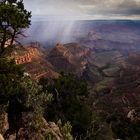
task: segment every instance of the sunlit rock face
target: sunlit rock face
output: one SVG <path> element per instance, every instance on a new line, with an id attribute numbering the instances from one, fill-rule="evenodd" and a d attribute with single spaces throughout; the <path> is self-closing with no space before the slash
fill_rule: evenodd
<path id="1" fill-rule="evenodd" d="M 57 77 L 60 75 L 56 72 L 55 72 L 53 67 L 51 63 L 46 60 L 47 54 L 47 50 L 42 47 L 38 42 L 31 42 L 31 43 L 21 46 L 20 45 L 16 45 L 12 52 L 11 52 L 9 57 L 14 58 L 17 65 L 24 65 L 25 71 L 24 75 L 26 76 L 30 76 L 34 79 L 38 81 L 38 80 L 43 77 L 52 78 Z"/>
<path id="2" fill-rule="evenodd" d="M 0 134 L 0 140 L 4 140 L 3 136 Z"/>
<path id="3" fill-rule="evenodd" d="M 31 48 L 33 49 L 28 49 L 27 55 L 26 53 L 25 55 L 16 57 L 15 62 L 16 60 L 16 64 L 25 64 L 31 62 L 34 57 L 36 57 L 37 52 L 38 53 L 36 48 Z"/>

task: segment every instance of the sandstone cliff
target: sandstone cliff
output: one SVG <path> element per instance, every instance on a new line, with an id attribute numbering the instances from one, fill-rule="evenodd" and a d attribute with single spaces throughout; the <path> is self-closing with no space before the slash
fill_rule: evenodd
<path id="1" fill-rule="evenodd" d="M 54 78 L 59 76 L 60 75 L 56 72 L 55 72 L 53 67 L 51 63 L 47 60 L 46 59 L 46 54 L 47 54 L 45 49 L 37 42 L 33 42 L 22 47 L 23 46 L 16 46 L 14 50 L 11 52 L 10 57 L 15 59 L 16 64 L 19 65 L 24 65 L 26 73 L 27 74 L 34 78 L 35 80 L 39 80 L 41 77 Z"/>

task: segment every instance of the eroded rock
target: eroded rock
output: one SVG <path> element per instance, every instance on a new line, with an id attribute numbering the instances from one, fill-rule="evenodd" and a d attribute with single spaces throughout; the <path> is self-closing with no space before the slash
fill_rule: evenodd
<path id="1" fill-rule="evenodd" d="M 5 133 L 9 128 L 8 118 L 8 114 L 5 112 L 1 112 L 0 115 L 0 132 L 1 134 L 5 134 Z"/>

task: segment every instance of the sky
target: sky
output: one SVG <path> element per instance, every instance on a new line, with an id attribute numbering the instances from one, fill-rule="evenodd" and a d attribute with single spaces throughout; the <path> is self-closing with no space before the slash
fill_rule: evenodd
<path id="1" fill-rule="evenodd" d="M 140 0 L 24 0 L 25 6 L 25 8 L 31 11 L 34 19 L 36 18 L 59 19 L 65 19 L 80 20 L 84 20 L 103 19 L 133 19 L 137 20 L 140 19 Z"/>

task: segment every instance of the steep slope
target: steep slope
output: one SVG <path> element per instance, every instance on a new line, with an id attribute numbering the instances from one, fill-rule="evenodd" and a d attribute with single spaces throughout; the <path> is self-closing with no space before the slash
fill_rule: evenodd
<path id="1" fill-rule="evenodd" d="M 115 49 L 110 50 L 109 46 L 107 44 L 101 48 L 102 47 L 97 46 L 96 45 L 97 49 L 94 49 L 94 47 L 89 47 L 88 43 L 87 45 L 88 47 L 85 46 L 86 42 L 84 45 L 81 45 L 77 43 L 72 43 L 61 45 L 63 44 L 58 43 L 55 48 L 52 49 L 48 55 L 47 59 L 54 67 L 56 71 L 72 72 L 81 77 L 82 77 L 89 82 L 92 83 L 92 84 L 102 80 L 106 77 L 109 78 L 115 77 L 117 76 L 116 74 L 119 70 L 120 65 L 125 64 L 125 59 L 122 53 L 118 50 L 113 50 Z M 98 52 L 97 50 L 98 48 Z"/>
<path id="2" fill-rule="evenodd" d="M 138 104 L 137 100 L 139 97 L 138 93 L 139 89 L 139 72 L 140 68 L 139 57 L 139 53 L 135 53 L 136 48 L 133 45 L 122 43 L 115 44 L 114 42 L 110 42 L 101 40 L 95 40 L 90 48 L 75 43 L 63 44 L 65 45 L 58 44 L 52 50 L 49 54 L 48 57 L 49 62 L 54 66 L 56 70 L 61 71 L 68 72 L 72 72 L 80 76 L 86 80 L 92 88 L 90 93 L 96 93 L 99 103 L 97 103 L 97 110 L 101 110 L 99 109 L 103 103 L 103 110 L 108 108 L 109 109 L 106 113 L 111 111 L 109 104 L 117 106 L 115 108 L 122 111 L 122 113 L 127 113 L 131 110 L 128 106 L 125 108 L 118 108 L 126 105 L 124 102 L 130 102 L 128 105 L 133 106 L 134 104 L 135 108 Z M 98 105 L 100 106 L 98 109 Z"/>
<path id="3" fill-rule="evenodd" d="M 28 74 L 36 80 L 38 80 L 42 77 L 52 78 L 57 77 L 58 77 L 59 74 L 56 72 L 55 72 L 53 67 L 46 59 L 46 49 L 45 49 L 37 42 L 33 42 L 22 47 L 23 46 L 17 46 L 12 51 L 10 55 L 10 57 L 15 59 L 16 64 L 20 65 L 20 64 L 24 65 L 25 70 L 27 74 Z"/>
<path id="4" fill-rule="evenodd" d="M 72 43 L 61 45 L 63 44 L 58 43 L 54 49 L 49 53 L 48 58 L 49 62 L 54 66 L 56 70 L 60 71 L 71 72 L 75 73 L 79 75 L 81 75 L 84 70 L 85 69 L 87 64 L 86 57 L 90 52 L 89 49 L 79 46 L 80 45 L 76 43 Z"/>

